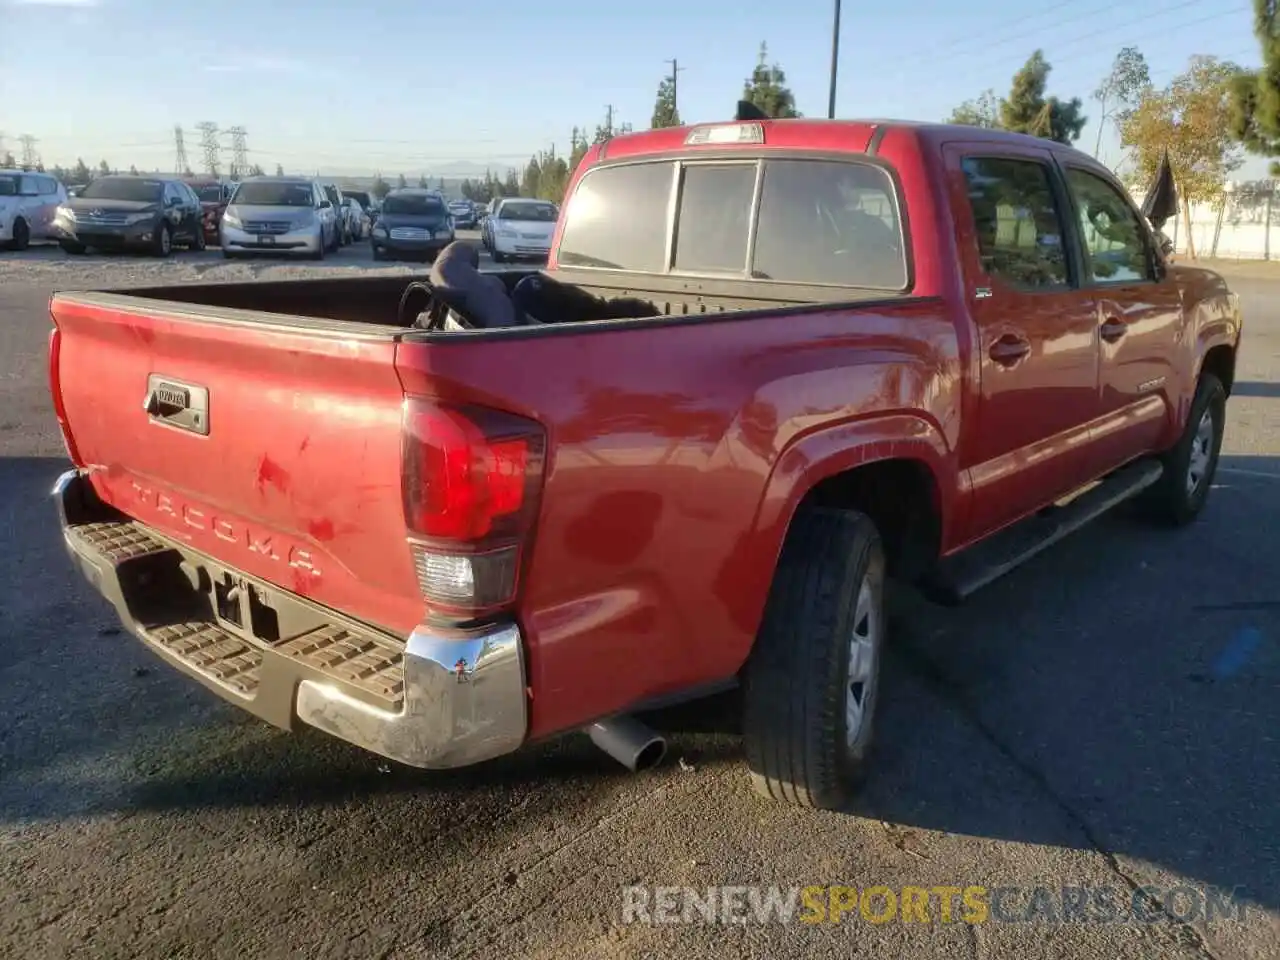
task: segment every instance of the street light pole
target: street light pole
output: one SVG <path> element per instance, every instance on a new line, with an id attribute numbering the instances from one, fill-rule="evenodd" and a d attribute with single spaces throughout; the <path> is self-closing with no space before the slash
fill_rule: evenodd
<path id="1" fill-rule="evenodd" d="M 830 72 L 830 82 L 828 118 L 834 119 L 835 115 L 839 44 L 841 5 L 841 0 L 834 0 L 834 21 L 832 35 L 832 50 Z"/>

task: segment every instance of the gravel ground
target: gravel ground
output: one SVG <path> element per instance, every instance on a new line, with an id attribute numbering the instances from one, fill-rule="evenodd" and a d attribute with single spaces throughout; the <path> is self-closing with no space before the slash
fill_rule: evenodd
<path id="1" fill-rule="evenodd" d="M 1280 939 L 1280 603 L 1280 282 L 1243 274 L 1238 281 L 1249 321 L 1219 479 L 1207 515 L 1184 532 L 1157 532 L 1118 512 L 949 612 L 902 598 L 885 685 L 878 774 L 853 813 L 808 813 L 756 800 L 747 786 L 731 696 L 655 717 L 672 738 L 671 759 L 655 772 L 632 777 L 577 735 L 466 771 L 432 774 L 395 767 L 317 733 L 288 736 L 252 720 L 174 674 L 118 631 L 106 606 L 70 572 L 45 493 L 64 463 L 46 389 L 47 298 L 53 289 L 190 279 L 374 269 L 358 246 L 320 266 L 222 264 L 215 256 L 67 261 L 55 250 L 0 256 L 0 537 L 0 938 L 0 957 L 882 957 L 1275 960 Z M 1022 887 L 1000 914 L 977 926 L 941 921 L 873 924 L 854 914 L 840 924 L 623 924 L 623 888 L 630 884 L 692 886 L 731 884 Z M 1041 912 L 1025 922 L 1028 889 L 1048 888 L 1091 887 L 1129 903 L 1136 887 L 1238 890 L 1245 917 L 1204 923 L 1174 905 L 1148 922 L 1088 923 Z"/>

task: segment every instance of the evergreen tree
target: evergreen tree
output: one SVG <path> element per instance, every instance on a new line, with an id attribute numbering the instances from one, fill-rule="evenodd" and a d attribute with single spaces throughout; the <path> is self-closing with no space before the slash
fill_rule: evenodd
<path id="1" fill-rule="evenodd" d="M 519 175 L 515 169 L 510 169 L 503 184 L 502 196 L 513 197 L 519 196 L 521 187 Z"/>
<path id="2" fill-rule="evenodd" d="M 93 177 L 93 173 L 87 166 L 82 158 L 77 158 L 77 162 L 71 173 L 72 181 L 78 184 L 84 184 L 89 182 Z"/>
<path id="3" fill-rule="evenodd" d="M 676 95 L 675 84 L 672 78 L 668 77 L 663 79 L 659 84 L 654 108 L 651 120 L 651 129 L 681 126 L 681 122 L 676 104 Z"/>
<path id="4" fill-rule="evenodd" d="M 384 179 L 380 172 L 375 175 L 371 192 L 380 199 L 385 198 L 392 188 Z"/>
<path id="5" fill-rule="evenodd" d="M 100 161 L 99 168 L 99 176 L 109 176 L 112 172 L 110 167 L 105 159 Z"/>
<path id="6" fill-rule="evenodd" d="M 0 167 L 7 169 L 15 169 L 17 166 L 17 161 L 12 152 L 7 150 L 0 159 Z"/>
<path id="7" fill-rule="evenodd" d="M 401 173 L 398 176 L 397 183 L 397 187 L 401 189 L 406 188 L 408 184 L 405 175 Z"/>
<path id="8" fill-rule="evenodd" d="M 136 176 L 138 175 L 138 171 L 135 165 L 131 165 L 129 169 L 129 174 Z"/>
<path id="9" fill-rule="evenodd" d="M 1280 21 L 1275 0 L 1254 0 L 1254 32 L 1260 43 L 1263 65 L 1260 69 L 1239 71 L 1232 82 L 1231 101 L 1231 125 L 1233 134 L 1249 152 L 1266 157 L 1280 157 Z M 1280 177 L 1280 161 L 1272 161 L 1270 172 L 1273 177 Z"/>
<path id="10" fill-rule="evenodd" d="M 541 170 L 537 156 L 531 158 L 525 168 L 521 183 L 520 191 L 522 196 L 533 197 L 538 196 Z"/>
<path id="11" fill-rule="evenodd" d="M 1077 139 L 1087 119 L 1081 112 L 1083 104 L 1078 97 L 1064 102 L 1055 97 L 1045 97 L 1047 81 L 1051 68 L 1041 50 L 1036 50 L 1014 77 L 1009 96 L 1001 102 L 999 125 L 1004 129 L 1069 144 Z"/>
<path id="12" fill-rule="evenodd" d="M 767 45 L 762 41 L 760 48 L 758 62 L 750 77 L 744 84 L 742 99 L 760 108 L 767 116 L 775 118 L 793 118 L 801 116 L 796 109 L 794 96 L 786 84 L 786 75 L 776 63 L 767 65 Z"/>
<path id="13" fill-rule="evenodd" d="M 283 167 L 281 164 L 277 163 L 275 171 L 275 175 L 278 177 L 282 177 L 285 175 Z"/>
<path id="14" fill-rule="evenodd" d="M 585 134 L 585 128 L 581 129 L 575 127 L 572 132 L 569 158 L 567 164 L 568 170 L 572 174 L 578 167 L 590 146 Z"/>

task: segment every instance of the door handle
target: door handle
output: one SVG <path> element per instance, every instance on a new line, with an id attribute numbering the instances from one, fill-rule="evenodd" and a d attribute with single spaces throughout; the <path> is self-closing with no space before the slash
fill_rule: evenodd
<path id="1" fill-rule="evenodd" d="M 1117 318 L 1109 317 L 1100 329 L 1100 335 L 1102 339 L 1110 343 L 1114 343 L 1126 334 L 1127 330 L 1127 324 Z"/>
<path id="2" fill-rule="evenodd" d="M 1011 366 L 1028 354 L 1031 348 L 1028 341 L 1013 334 L 1006 334 L 993 343 L 989 351 L 991 358 L 1000 365 Z"/>

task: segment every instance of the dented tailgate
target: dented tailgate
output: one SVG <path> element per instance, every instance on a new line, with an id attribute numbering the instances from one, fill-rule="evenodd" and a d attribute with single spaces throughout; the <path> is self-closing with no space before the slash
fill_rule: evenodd
<path id="1" fill-rule="evenodd" d="M 375 624 L 406 633 L 423 611 L 405 538 L 400 483 L 402 389 L 395 371 L 396 331 L 359 324 L 325 327 L 233 310 L 205 316 L 183 305 L 142 301 L 116 294 L 58 294 L 50 305 L 55 325 L 51 375 L 70 446 L 102 499 L 126 514 L 230 566 Z"/>

